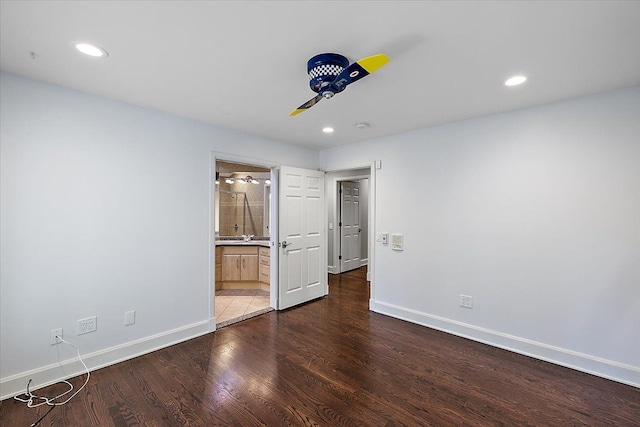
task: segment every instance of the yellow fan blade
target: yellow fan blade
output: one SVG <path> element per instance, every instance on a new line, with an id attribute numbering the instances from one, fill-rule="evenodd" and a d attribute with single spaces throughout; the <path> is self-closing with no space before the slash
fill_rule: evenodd
<path id="1" fill-rule="evenodd" d="M 388 57 L 384 54 L 377 54 L 355 61 L 370 74 L 374 72 L 385 65 L 390 61 Z"/>

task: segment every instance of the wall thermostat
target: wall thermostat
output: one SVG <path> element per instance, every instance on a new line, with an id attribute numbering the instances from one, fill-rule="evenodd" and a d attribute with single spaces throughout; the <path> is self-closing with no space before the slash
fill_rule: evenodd
<path id="1" fill-rule="evenodd" d="M 391 238 L 392 249 L 398 251 L 402 251 L 403 249 L 403 241 L 404 239 L 402 234 L 393 234 L 392 233 Z"/>

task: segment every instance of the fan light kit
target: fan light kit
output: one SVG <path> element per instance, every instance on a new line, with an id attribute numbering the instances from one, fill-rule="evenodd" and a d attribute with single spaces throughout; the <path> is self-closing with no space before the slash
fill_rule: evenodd
<path id="1" fill-rule="evenodd" d="M 288 116 L 294 116 L 310 108 L 324 98 L 328 99 L 341 92 L 349 85 L 374 72 L 389 62 L 389 58 L 383 54 L 378 54 L 361 59 L 349 65 L 348 59 L 342 55 L 335 53 L 323 53 L 313 57 L 309 60 L 307 65 L 311 89 L 318 94 L 313 98 L 291 112 Z"/>

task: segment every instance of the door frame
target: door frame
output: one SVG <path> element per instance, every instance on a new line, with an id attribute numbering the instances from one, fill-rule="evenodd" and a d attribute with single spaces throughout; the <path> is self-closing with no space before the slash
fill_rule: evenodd
<path id="1" fill-rule="evenodd" d="M 271 193 L 272 201 L 279 196 L 278 185 L 278 172 L 280 165 L 275 164 L 271 161 L 221 152 L 212 151 L 210 157 L 209 190 L 209 220 L 208 253 L 208 280 L 209 332 L 216 331 L 215 304 L 215 183 L 216 161 L 225 161 L 263 167 L 271 170 Z M 278 237 L 278 203 L 270 203 L 270 255 L 271 265 L 279 265 L 277 245 Z M 278 292 L 278 268 L 270 268 L 270 306 L 276 308 Z"/>
<path id="2" fill-rule="evenodd" d="M 331 197 L 334 202 L 334 220 L 339 216 L 337 202 L 337 182 L 344 181 L 367 178 L 369 181 L 368 204 L 368 213 L 367 218 L 368 224 L 368 240 L 367 244 L 368 252 L 367 272 L 366 276 L 370 287 L 370 297 L 369 306 L 370 310 L 375 300 L 375 260 L 376 226 L 375 222 L 376 214 L 376 175 L 377 169 L 376 165 L 378 161 L 372 161 L 369 163 L 364 163 L 348 165 L 341 167 L 329 169 L 323 169 L 328 173 L 337 174 L 337 176 L 327 180 L 325 200 Z M 339 174 L 362 169 L 369 169 L 369 175 L 361 175 L 345 176 Z M 339 234 L 334 226 L 334 230 L 329 230 L 333 235 L 333 244 L 335 252 L 336 238 L 336 233 L 339 240 Z M 330 218 L 329 205 L 327 202 L 327 218 Z M 330 271 L 329 265 L 326 271 Z"/>
<path id="3" fill-rule="evenodd" d="M 334 209 L 333 216 L 335 222 L 333 230 L 329 230 L 333 237 L 333 242 L 332 247 L 334 255 L 339 252 L 340 238 L 339 228 L 336 221 L 338 221 L 340 217 L 339 205 L 340 201 L 340 195 L 338 191 L 338 183 L 344 181 L 350 181 L 358 179 L 369 179 L 369 197 L 367 205 L 368 209 L 367 222 L 368 232 L 367 237 L 368 257 L 371 252 L 372 248 L 370 244 L 371 229 L 370 225 L 372 216 L 371 208 L 372 209 L 371 201 L 372 185 L 371 173 L 365 174 L 349 176 L 339 176 L 333 177 L 327 187 L 328 192 L 336 194 L 327 194 L 326 197 L 333 196 Z M 369 166 L 361 166 L 348 169 L 341 169 L 333 171 L 327 171 L 327 173 L 344 173 L 355 170 L 367 169 Z M 340 274 L 340 267 L 334 265 L 332 270 L 328 265 L 328 271 L 333 274 Z M 329 204 L 327 204 L 327 218 L 329 218 Z M 370 271 L 369 266 L 367 271 Z"/>
<path id="4" fill-rule="evenodd" d="M 280 165 L 268 160 L 216 151 L 212 151 L 210 155 L 209 182 L 209 219 L 208 242 L 208 270 L 209 332 L 216 331 L 215 306 L 215 182 L 216 160 L 242 163 L 271 169 L 271 194 L 272 200 L 279 200 L 279 171 Z M 368 211 L 368 261 L 366 278 L 369 282 L 370 290 L 369 309 L 375 302 L 375 268 L 376 226 L 375 222 L 376 214 L 376 173 L 378 160 L 365 163 L 355 164 L 329 169 L 323 169 L 325 173 L 336 173 L 362 169 L 369 169 L 369 175 L 362 178 L 369 178 Z M 270 218 L 270 254 L 271 264 L 279 265 L 279 254 L 277 243 L 279 232 L 279 203 L 271 203 Z M 278 269 L 271 269 L 270 306 L 277 309 L 277 298 L 279 291 Z M 325 180 L 325 201 L 328 200 L 327 184 L 330 180 L 334 192 L 339 179 L 346 180 L 356 178 L 347 176 L 348 177 L 339 177 L 329 180 Z M 326 212 L 328 218 L 329 204 L 325 203 Z M 325 237 L 328 251 L 328 229 Z M 329 270 L 328 265 L 324 274 L 328 274 Z M 335 201 L 335 193 L 331 195 Z"/>

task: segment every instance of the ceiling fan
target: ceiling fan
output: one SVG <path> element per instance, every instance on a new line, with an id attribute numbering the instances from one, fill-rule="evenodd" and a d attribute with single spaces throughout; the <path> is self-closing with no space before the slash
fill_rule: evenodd
<path id="1" fill-rule="evenodd" d="M 311 89 L 318 94 L 314 97 L 290 113 L 289 116 L 294 116 L 310 108 L 324 98 L 328 99 L 341 92 L 349 85 L 374 72 L 389 62 L 389 58 L 384 54 L 378 54 L 363 58 L 349 65 L 349 60 L 342 55 L 334 53 L 322 53 L 311 58 L 308 62 L 308 71 Z"/>

